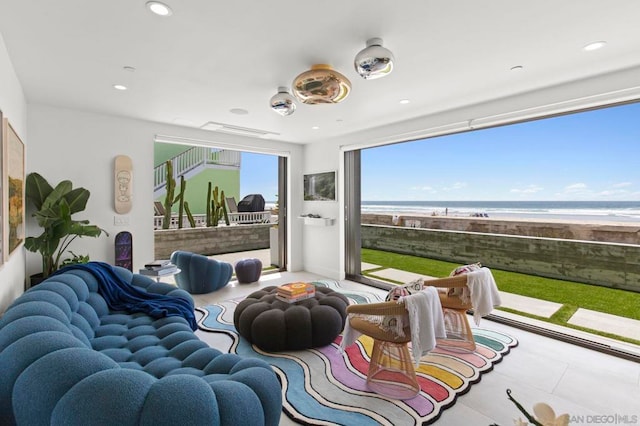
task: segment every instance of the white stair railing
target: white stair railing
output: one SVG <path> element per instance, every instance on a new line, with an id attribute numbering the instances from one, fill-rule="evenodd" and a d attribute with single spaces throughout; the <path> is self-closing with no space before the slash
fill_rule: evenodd
<path id="1" fill-rule="evenodd" d="M 178 177 L 187 173 L 199 167 L 203 167 L 209 165 L 217 165 L 233 167 L 240 167 L 240 163 L 241 153 L 237 151 L 221 150 L 196 146 L 176 156 L 171 159 L 173 168 L 173 178 L 177 180 Z M 154 191 L 163 188 L 166 184 L 166 162 L 165 162 L 154 168 Z"/>

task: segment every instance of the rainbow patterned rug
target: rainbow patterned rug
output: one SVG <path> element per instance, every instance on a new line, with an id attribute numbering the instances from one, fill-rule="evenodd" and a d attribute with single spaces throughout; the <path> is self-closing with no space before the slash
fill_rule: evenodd
<path id="1" fill-rule="evenodd" d="M 226 334 L 232 339 L 229 351 L 245 356 L 263 359 L 274 367 L 283 386 L 283 407 L 288 416 L 297 423 L 312 425 L 427 425 L 437 420 L 443 411 L 454 404 L 458 396 L 468 391 L 472 384 L 479 382 L 482 374 L 490 371 L 518 342 L 508 335 L 475 327 L 473 331 L 477 346 L 476 352 L 468 354 L 449 352 L 437 348 L 421 359 L 420 366 L 416 371 L 422 389 L 419 395 L 412 399 L 401 401 L 385 397 L 369 391 L 366 386 L 366 377 L 373 340 L 364 335 L 342 354 L 339 347 L 340 335 L 332 345 L 314 349 L 275 353 L 265 352 L 250 344 L 237 333 L 233 324 L 233 312 L 239 300 L 233 300 L 197 309 L 204 314 L 198 323 L 201 330 Z M 338 282 L 326 280 L 313 282 L 318 286 L 327 286 L 346 294 L 351 303 L 368 303 L 381 301 L 375 293 L 342 289 Z"/>

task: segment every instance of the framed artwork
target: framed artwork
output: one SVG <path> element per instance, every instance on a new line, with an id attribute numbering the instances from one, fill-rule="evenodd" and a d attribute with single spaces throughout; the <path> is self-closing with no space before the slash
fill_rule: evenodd
<path id="1" fill-rule="evenodd" d="M 2 181 L 3 191 L 6 200 L 3 204 L 3 244 L 4 260 L 6 261 L 15 249 L 25 240 L 25 197 L 24 193 L 25 171 L 25 151 L 23 143 L 8 120 L 3 118 L 3 177 Z"/>
<path id="2" fill-rule="evenodd" d="M 4 185 L 3 181 L 4 163 L 3 149 L 4 145 L 4 125 L 3 114 L 0 109 L 0 266 L 4 261 L 4 243 L 3 234 L 4 226 L 3 226 L 5 214 L 4 211 L 4 202 L 5 198 L 4 193 Z"/>
<path id="3" fill-rule="evenodd" d="M 331 172 L 326 172 L 311 174 L 304 174 L 304 201 L 336 201 L 336 171 L 329 171 Z"/>

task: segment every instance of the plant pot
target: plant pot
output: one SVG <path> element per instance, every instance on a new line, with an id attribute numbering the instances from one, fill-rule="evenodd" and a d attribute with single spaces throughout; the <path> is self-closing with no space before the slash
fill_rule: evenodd
<path id="1" fill-rule="evenodd" d="M 46 279 L 43 277 L 43 273 L 38 273 L 30 276 L 30 286 L 29 288 L 33 287 L 38 284 L 39 284 Z"/>

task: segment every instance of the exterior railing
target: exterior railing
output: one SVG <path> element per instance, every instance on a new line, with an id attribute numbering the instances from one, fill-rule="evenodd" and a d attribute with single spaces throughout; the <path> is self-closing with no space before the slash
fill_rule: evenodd
<path id="1" fill-rule="evenodd" d="M 194 214 L 193 217 L 197 228 L 206 226 L 206 214 Z M 154 216 L 154 229 L 163 229 L 164 220 L 164 216 Z M 171 216 L 169 229 L 177 229 L 179 221 L 178 222 L 179 215 L 175 214 Z M 183 214 L 182 225 L 183 228 L 189 228 L 190 226 L 187 216 Z"/>
<path id="2" fill-rule="evenodd" d="M 228 213 L 230 223 L 246 224 L 259 223 L 269 223 L 271 219 L 271 211 L 263 211 L 261 212 L 246 212 Z"/>
<path id="3" fill-rule="evenodd" d="M 271 221 L 272 215 L 270 211 L 263 211 L 259 212 L 250 212 L 228 213 L 229 220 L 231 224 L 247 224 L 270 223 Z M 193 217 L 197 228 L 198 227 L 206 227 L 206 214 L 194 214 Z M 154 229 L 163 229 L 164 220 L 164 216 L 154 216 Z M 177 214 L 172 214 L 169 229 L 177 229 L 179 221 Z M 183 215 L 182 224 L 182 228 L 191 228 L 186 215 Z M 223 219 L 218 223 L 224 223 L 224 219 Z"/>
<path id="4" fill-rule="evenodd" d="M 237 151 L 221 150 L 216 150 L 211 148 L 195 146 L 171 159 L 173 168 L 173 178 L 177 180 L 177 178 L 200 166 L 215 165 L 234 167 L 240 167 L 241 157 L 241 153 Z M 154 191 L 163 188 L 166 184 L 166 177 L 167 169 L 166 162 L 165 162 L 154 168 Z"/>

